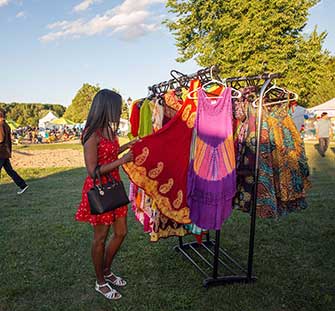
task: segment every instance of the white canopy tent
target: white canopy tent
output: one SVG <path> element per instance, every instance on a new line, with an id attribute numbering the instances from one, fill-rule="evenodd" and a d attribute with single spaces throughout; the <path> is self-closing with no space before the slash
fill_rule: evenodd
<path id="1" fill-rule="evenodd" d="M 51 121 L 52 121 L 58 118 L 58 117 L 54 115 L 52 111 L 49 111 L 47 115 L 39 120 L 39 122 L 38 127 L 41 128 L 45 129 L 46 128 L 50 126 Z"/>
<path id="2" fill-rule="evenodd" d="M 327 112 L 329 117 L 335 117 L 335 98 L 332 99 L 324 103 L 317 106 L 307 109 L 308 113 L 311 115 L 313 115 L 320 116 L 322 112 Z"/>

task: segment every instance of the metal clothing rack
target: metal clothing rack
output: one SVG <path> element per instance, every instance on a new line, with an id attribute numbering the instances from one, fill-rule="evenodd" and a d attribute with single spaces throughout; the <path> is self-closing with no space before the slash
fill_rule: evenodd
<path id="1" fill-rule="evenodd" d="M 210 239 L 209 232 L 206 237 L 200 245 L 198 242 L 184 243 L 182 237 L 179 237 L 179 244 L 175 246 L 175 250 L 181 253 L 185 258 L 191 262 L 198 271 L 204 275 L 203 285 L 207 288 L 211 286 L 239 283 L 251 283 L 257 280 L 253 273 L 253 263 L 255 239 L 257 194 L 258 189 L 259 169 L 260 141 L 262 125 L 262 105 L 265 91 L 270 84 L 272 80 L 281 77 L 279 73 L 271 74 L 266 73 L 261 75 L 244 77 L 237 77 L 225 79 L 226 84 L 238 88 L 243 84 L 261 86 L 259 100 L 257 116 L 257 129 L 256 158 L 254 170 L 254 180 L 252 196 L 252 202 L 250 226 L 249 241 L 248 260 L 247 267 L 243 267 L 239 262 L 230 255 L 226 249 L 220 248 L 220 238 L 221 230 L 216 230 L 214 240 Z M 175 71 L 180 76 L 149 87 L 149 90 L 155 94 L 166 92 L 166 89 L 177 84 L 185 86 L 192 79 L 198 78 L 203 83 L 211 80 L 214 74 L 218 77 L 219 70 L 216 66 L 203 69 L 191 75 L 185 75 Z M 201 259 L 206 266 L 213 270 L 210 276 L 196 262 L 192 257 L 191 253 Z M 227 275 L 219 275 L 219 264 L 226 269 L 230 273 Z M 212 258 L 212 263 L 200 253 L 206 252 Z M 262 85 L 260 83 L 264 81 Z"/>

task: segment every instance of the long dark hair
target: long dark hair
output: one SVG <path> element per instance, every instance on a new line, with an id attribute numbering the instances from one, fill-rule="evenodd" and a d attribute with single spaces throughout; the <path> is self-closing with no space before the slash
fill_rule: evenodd
<path id="1" fill-rule="evenodd" d="M 4 118 L 5 120 L 6 116 L 6 111 L 4 109 L 0 108 L 0 117 Z"/>
<path id="2" fill-rule="evenodd" d="M 82 144 L 85 144 L 86 142 L 95 131 L 99 129 L 110 128 L 113 136 L 114 137 L 117 133 L 117 129 L 118 131 L 120 121 L 122 104 L 122 97 L 117 93 L 108 89 L 103 89 L 98 92 L 93 99 L 92 103 L 87 119 L 82 138 Z M 109 130 L 108 135 L 109 137 Z"/>

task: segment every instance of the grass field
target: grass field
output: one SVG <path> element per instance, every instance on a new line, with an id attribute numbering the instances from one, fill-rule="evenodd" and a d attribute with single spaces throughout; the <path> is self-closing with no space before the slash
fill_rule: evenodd
<path id="1" fill-rule="evenodd" d="M 81 187 L 86 174 L 84 168 L 70 169 L 55 168 L 51 169 L 27 169 L 18 171 L 28 179 L 31 188 L 22 196 L 16 196 L 16 186 L 4 175 L 0 187 L 1 206 L 0 211 L 0 311 L 55 310 L 130 310 L 139 311 L 150 310 L 179 311 L 183 310 L 202 311 L 212 310 L 235 311 L 335 311 L 335 198 L 335 153 L 329 150 L 326 158 L 321 158 L 311 144 L 306 144 L 313 185 L 308 197 L 309 209 L 277 221 L 257 219 L 254 271 L 258 279 L 254 285 L 234 285 L 206 290 L 202 286 L 202 276 L 195 271 L 192 266 L 172 249 L 177 242 L 177 238 L 170 238 L 151 244 L 141 227 L 134 219 L 134 215 L 129 212 L 129 234 L 114 263 L 114 271 L 128 279 L 128 286 L 121 291 L 123 298 L 117 302 L 110 302 L 94 291 L 95 279 L 90 257 L 92 230 L 89 225 L 74 222 L 73 216 L 81 196 Z M 236 211 L 223 228 L 221 244 L 242 261 L 246 262 L 248 244 L 249 216 Z"/>
<path id="2" fill-rule="evenodd" d="M 27 150 L 51 150 L 64 149 L 68 149 L 81 150 L 82 146 L 79 140 L 76 141 L 63 143 L 53 143 L 33 144 L 25 144 L 15 145 L 13 146 L 13 150 L 18 150 L 22 151 Z M 125 137 L 121 137 L 120 136 L 119 141 L 121 145 L 129 140 Z"/>

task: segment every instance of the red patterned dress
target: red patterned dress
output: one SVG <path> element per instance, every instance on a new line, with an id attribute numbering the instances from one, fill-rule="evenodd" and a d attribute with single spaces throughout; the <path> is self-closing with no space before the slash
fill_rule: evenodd
<path id="1" fill-rule="evenodd" d="M 87 176 L 84 183 L 82 191 L 82 199 L 75 216 L 76 221 L 89 222 L 93 226 L 102 224 L 107 225 L 113 224 L 116 219 L 127 216 L 128 206 L 123 206 L 112 211 L 99 215 L 91 215 L 90 208 L 88 200 L 87 193 L 93 186 L 93 179 L 89 176 Z M 102 136 L 100 131 L 96 131 L 99 138 L 98 151 L 98 164 L 101 165 L 109 163 L 117 160 L 119 148 L 120 148 L 118 138 L 110 140 Z M 120 180 L 120 176 L 118 168 L 117 168 L 110 172 L 114 178 L 118 181 Z M 104 176 L 102 176 L 102 182 L 103 184 L 107 182 L 107 178 Z"/>

